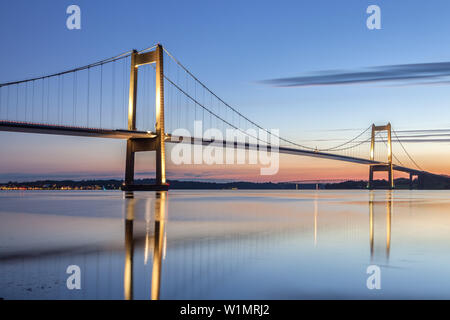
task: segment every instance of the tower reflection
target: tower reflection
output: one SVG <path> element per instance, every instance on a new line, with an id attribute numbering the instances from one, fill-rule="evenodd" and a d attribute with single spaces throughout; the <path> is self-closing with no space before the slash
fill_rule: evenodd
<path id="1" fill-rule="evenodd" d="M 150 243 L 153 242 L 153 260 L 151 282 L 151 300 L 158 300 L 160 296 L 160 287 L 162 260 L 164 249 L 164 244 L 165 222 L 167 214 L 167 191 L 156 192 L 154 200 L 154 232 L 152 238 L 150 234 L 151 208 L 151 203 L 153 199 L 149 198 L 146 199 L 145 213 L 146 229 L 145 241 L 144 262 L 147 263 L 148 255 L 150 248 Z M 133 300 L 133 267 L 135 240 L 133 233 L 133 227 L 136 216 L 136 204 L 139 199 L 135 199 L 133 192 L 128 192 L 125 196 L 125 254 L 124 277 L 124 300 Z"/>
<path id="2" fill-rule="evenodd" d="M 164 236 L 166 213 L 166 200 L 167 192 L 156 192 L 155 211 L 155 219 L 154 240 L 153 263 L 152 272 L 151 295 L 151 300 L 159 300 L 160 292 L 161 266 L 162 268 L 162 255 L 164 243 Z"/>
<path id="3" fill-rule="evenodd" d="M 381 204 L 373 199 L 375 195 L 373 191 L 370 191 L 369 196 L 369 231 L 370 251 L 371 263 L 375 259 L 380 258 L 384 255 L 385 259 L 389 260 L 391 245 L 391 227 L 392 205 L 392 191 L 388 190 L 386 194 L 386 198 L 385 202 L 386 212 L 385 214 L 380 211 L 376 210 L 380 206 L 374 204 Z M 375 237 L 375 233 L 381 234 L 385 231 L 386 237 Z M 380 253 L 384 251 L 384 254 Z M 383 216 L 385 217 L 383 220 Z"/>
<path id="4" fill-rule="evenodd" d="M 125 207 L 126 208 L 125 213 L 125 255 L 124 278 L 124 300 L 133 300 L 133 268 L 134 248 L 133 229 L 133 225 L 135 213 L 135 199 L 129 193 L 126 198 Z"/>
<path id="5" fill-rule="evenodd" d="M 314 199 L 314 247 L 318 246 L 317 245 L 317 238 L 318 216 L 318 195 L 316 191 Z"/>

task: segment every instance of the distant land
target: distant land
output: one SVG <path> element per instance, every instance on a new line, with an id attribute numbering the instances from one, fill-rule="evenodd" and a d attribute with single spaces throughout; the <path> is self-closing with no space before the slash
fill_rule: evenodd
<path id="1" fill-rule="evenodd" d="M 273 190 L 282 189 L 286 190 L 305 189 L 366 189 L 367 185 L 367 181 L 362 180 L 356 181 L 347 181 L 336 183 L 304 183 L 282 182 L 277 183 L 267 182 L 263 183 L 247 182 L 216 182 L 194 181 L 169 180 L 170 189 L 186 189 L 184 190 L 202 189 L 219 190 L 217 189 L 268 190 Z M 0 184 L 0 190 L 119 190 L 124 180 L 112 180 L 43 180 L 27 182 L 9 182 Z M 395 185 L 396 189 L 409 189 L 409 180 L 403 178 L 395 179 Z M 385 180 L 374 180 L 374 188 L 385 188 L 389 183 Z M 154 179 L 136 179 L 135 184 L 154 184 Z M 450 184 L 437 186 L 433 189 L 450 189 Z M 413 180 L 413 188 L 417 189 L 418 185 L 417 180 Z"/>

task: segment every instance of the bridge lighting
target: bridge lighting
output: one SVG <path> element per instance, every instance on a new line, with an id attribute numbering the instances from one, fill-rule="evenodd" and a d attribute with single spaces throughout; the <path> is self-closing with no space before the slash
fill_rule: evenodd
<path id="1" fill-rule="evenodd" d="M 375 136 L 375 131 L 387 131 L 388 137 L 387 146 L 388 158 L 388 162 L 380 165 L 370 165 L 369 172 L 369 177 L 368 188 L 371 189 L 373 188 L 373 177 L 374 171 L 388 171 L 388 177 L 390 189 L 394 189 L 393 165 L 392 160 L 392 150 L 391 129 L 391 125 L 389 122 L 387 125 L 379 126 L 372 125 L 371 141 L 370 156 L 370 160 L 374 160 Z"/>
<path id="2" fill-rule="evenodd" d="M 165 171 L 165 142 L 164 119 L 164 83 L 163 60 L 163 50 L 162 46 L 158 44 L 155 50 L 143 53 L 133 50 L 131 54 L 131 64 L 129 88 L 128 126 L 129 131 L 136 131 L 136 110 L 138 71 L 138 67 L 147 64 L 156 64 L 156 88 L 155 92 L 156 100 L 156 121 L 154 139 L 153 143 L 148 144 L 143 147 L 138 145 L 137 140 L 127 139 L 126 163 L 125 178 L 125 187 L 135 189 L 167 189 Z M 143 151 L 156 151 L 156 186 L 134 186 L 134 174 L 135 154 L 136 150 Z M 154 134 L 150 131 L 145 131 L 149 134 Z"/>

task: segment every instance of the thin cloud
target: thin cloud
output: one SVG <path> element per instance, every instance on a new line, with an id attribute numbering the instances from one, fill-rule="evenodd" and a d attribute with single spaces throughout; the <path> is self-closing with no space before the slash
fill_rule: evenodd
<path id="1" fill-rule="evenodd" d="M 416 135 L 398 135 L 399 138 L 423 138 L 440 137 L 450 137 L 450 134 L 418 134 Z"/>
<path id="2" fill-rule="evenodd" d="M 445 143 L 450 142 L 450 139 L 401 139 L 401 142 L 404 143 L 424 143 L 422 142 L 431 143 Z"/>
<path id="3" fill-rule="evenodd" d="M 450 62 L 437 62 L 433 63 L 406 64 L 381 66 L 365 68 L 359 70 L 347 71 L 321 71 L 304 76 L 281 78 L 265 80 L 260 81 L 260 83 L 277 87 L 295 87 L 320 86 L 358 84 L 377 83 L 387 82 L 407 85 L 412 84 L 442 84 L 449 83 L 450 79 Z"/>
<path id="4" fill-rule="evenodd" d="M 417 129 L 415 130 L 398 130 L 395 132 L 400 133 L 419 133 L 417 134 L 424 133 L 450 133 L 450 129 Z"/>

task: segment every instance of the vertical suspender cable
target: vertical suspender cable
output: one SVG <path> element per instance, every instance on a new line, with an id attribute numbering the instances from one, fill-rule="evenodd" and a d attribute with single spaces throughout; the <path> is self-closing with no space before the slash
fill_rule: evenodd
<path id="1" fill-rule="evenodd" d="M 61 124 L 63 123 L 63 119 L 64 101 L 64 75 L 61 75 L 61 99 L 60 112 L 60 116 L 59 123 Z"/>
<path id="2" fill-rule="evenodd" d="M 115 61 L 112 65 L 112 109 L 111 124 L 111 128 L 114 128 L 115 112 L 115 63 L 116 63 Z"/>
<path id="3" fill-rule="evenodd" d="M 76 111 L 77 93 L 77 74 L 78 73 L 74 72 L 73 77 L 73 118 L 72 120 L 74 126 L 76 123 Z"/>
<path id="4" fill-rule="evenodd" d="M 145 100 L 143 103 L 144 107 L 143 108 L 143 129 L 144 127 L 146 131 L 147 130 L 151 129 L 151 123 L 153 122 L 151 118 L 151 113 L 150 108 L 151 110 L 150 88 L 151 80 L 150 78 L 152 77 L 151 70 L 150 71 L 147 65 L 144 69 L 145 75 L 145 80 L 144 84 L 145 88 Z"/>
<path id="5" fill-rule="evenodd" d="M 136 115 L 136 128 L 145 128 L 148 121 L 148 117 L 146 115 L 148 110 L 147 109 L 148 104 L 147 95 L 148 91 L 147 86 L 147 76 L 146 67 L 142 67 L 140 75 L 141 75 L 142 83 L 138 83 L 137 95 L 138 95 L 136 103 L 137 104 Z M 141 104 L 141 106 L 138 105 Z"/>
<path id="6" fill-rule="evenodd" d="M 89 127 L 89 114 L 90 92 L 90 66 L 88 69 L 88 74 L 87 91 L 87 127 Z"/>
<path id="7" fill-rule="evenodd" d="M 42 82 L 42 95 L 41 100 L 42 98 L 41 109 L 41 120 L 43 123 L 44 119 L 44 101 L 45 85 L 45 79 L 43 79 Z"/>
<path id="8" fill-rule="evenodd" d="M 121 102 L 122 108 L 120 114 L 121 114 L 126 110 L 125 103 L 126 100 L 125 95 L 125 91 L 126 83 L 125 79 L 126 75 L 126 70 L 127 58 L 123 61 L 122 62 L 122 82 L 121 80 L 122 88 L 122 104 Z M 127 118 L 125 113 L 125 119 Z"/>
<path id="9" fill-rule="evenodd" d="M 100 128 L 102 128 L 102 113 L 103 91 L 103 64 L 101 64 L 100 67 Z"/>
<path id="10" fill-rule="evenodd" d="M 47 123 L 49 123 L 49 117 L 50 111 L 49 113 L 50 105 L 50 87 L 51 83 L 50 78 L 48 78 L 47 93 Z"/>
<path id="11" fill-rule="evenodd" d="M 4 119 L 9 120 L 9 112 L 10 96 L 10 87 L 9 85 L 6 89 L 6 105 L 5 103 L 6 110 L 5 115 L 6 113 L 6 118 Z"/>
<path id="12" fill-rule="evenodd" d="M 171 117 L 170 118 L 170 124 L 169 128 L 170 132 L 172 132 L 175 126 L 174 123 L 175 114 L 173 106 L 174 106 L 173 97 L 173 87 L 168 81 L 164 79 L 164 82 L 165 80 L 167 86 L 169 86 L 170 97 L 170 101 L 168 106 L 168 110 Z M 170 65 L 171 65 L 170 61 L 167 61 L 168 68 L 168 72 L 170 75 Z"/>
<path id="13" fill-rule="evenodd" d="M 127 112 L 126 87 L 127 81 L 126 73 L 128 62 L 128 57 L 124 60 L 123 67 L 124 65 L 123 70 L 123 110 L 125 117 L 124 119 L 127 119 Z M 127 122 L 125 122 L 125 129 L 127 126 Z"/>
<path id="14" fill-rule="evenodd" d="M 28 95 L 28 82 L 26 82 L 25 85 L 25 103 L 24 105 L 25 115 L 24 119 L 26 123 L 27 120 L 27 110 L 28 98 L 27 93 Z M 17 120 L 19 120 L 18 118 Z"/>
<path id="15" fill-rule="evenodd" d="M 206 110 L 202 109 L 202 124 L 204 127 L 204 111 Z M 203 90 L 203 102 L 204 106 L 206 104 L 205 97 L 205 90 Z"/>
<path id="16" fill-rule="evenodd" d="M 16 92 L 16 120 L 18 120 L 18 114 L 19 98 L 19 85 L 17 85 Z"/>
<path id="17" fill-rule="evenodd" d="M 177 125 L 178 129 L 180 126 L 180 117 L 181 119 L 180 112 L 180 92 L 177 91 Z M 177 85 L 180 86 L 180 69 L 181 68 L 177 67 Z"/>
<path id="18" fill-rule="evenodd" d="M 210 113 L 210 128 L 214 127 L 213 126 L 212 121 L 212 113 Z M 210 95 L 211 107 L 212 108 L 213 101 L 213 97 L 211 93 Z"/>
<path id="19" fill-rule="evenodd" d="M 60 113 L 60 88 L 61 84 L 60 75 L 58 77 L 58 86 L 57 103 L 57 117 L 59 123 Z"/>
<path id="20" fill-rule="evenodd" d="M 196 102 L 197 100 L 197 84 L 198 83 L 194 82 L 194 98 Z M 198 120 L 197 119 L 197 105 L 198 104 L 194 103 L 194 121 Z"/>
<path id="21" fill-rule="evenodd" d="M 185 116 L 186 122 L 186 126 L 185 128 L 189 130 L 188 123 L 188 97 L 187 95 L 185 100 L 186 104 L 185 110 L 186 114 L 186 118 Z M 186 79 L 185 77 L 186 83 L 186 92 L 188 92 L 188 75 L 186 71 Z"/>
<path id="22" fill-rule="evenodd" d="M 35 89 L 35 82 L 33 79 L 32 84 L 32 103 L 31 107 L 32 111 L 31 114 L 32 112 L 32 121 L 34 121 L 34 105 Z"/>
<path id="23" fill-rule="evenodd" d="M 173 101 L 174 93 L 174 89 L 172 85 L 166 80 L 167 86 L 169 86 L 170 94 L 170 101 L 169 105 L 168 110 L 171 116 L 170 126 L 169 129 L 171 133 L 174 130 L 175 126 L 175 119 L 176 115 L 174 111 L 174 99 Z"/>
<path id="24" fill-rule="evenodd" d="M 167 103 L 166 103 L 165 104 L 165 116 L 166 114 L 169 116 L 164 118 L 167 119 L 167 124 L 165 124 L 165 129 L 170 128 L 171 113 L 169 112 L 171 111 L 170 106 L 171 100 L 170 102 L 170 87 L 167 87 L 168 83 L 166 80 L 166 76 L 170 76 L 170 65 L 166 59 L 163 59 L 164 66 L 163 68 L 164 76 L 163 80 L 164 84 L 164 88 L 167 88 L 167 90 L 164 90 L 164 100 L 165 102 L 167 98 Z M 167 92 L 169 93 L 166 98 L 166 93 Z M 164 51 L 163 54 L 164 56 Z"/>

